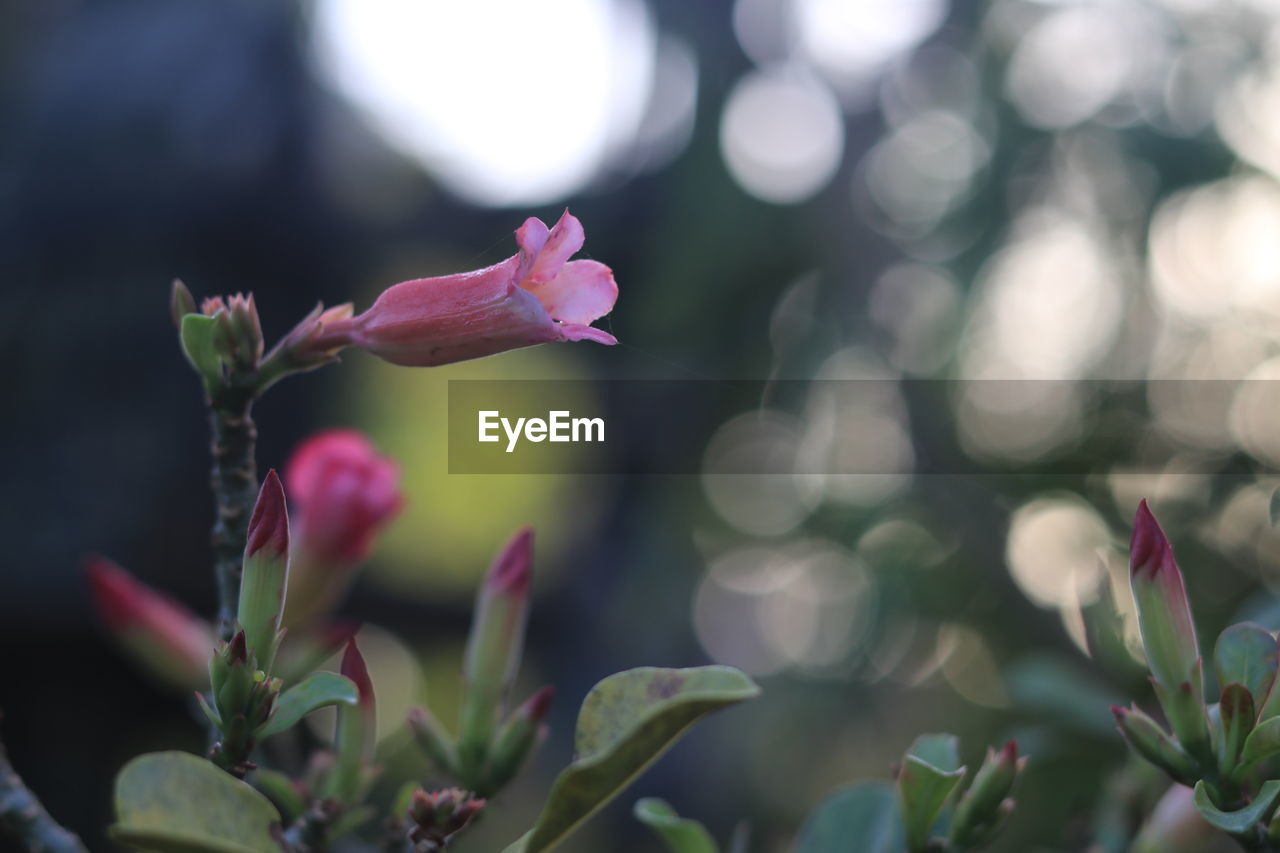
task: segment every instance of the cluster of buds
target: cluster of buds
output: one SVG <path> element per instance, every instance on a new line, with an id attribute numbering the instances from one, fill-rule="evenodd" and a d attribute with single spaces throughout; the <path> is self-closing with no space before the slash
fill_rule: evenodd
<path id="1" fill-rule="evenodd" d="M 408 809 L 408 816 L 411 826 L 408 833 L 409 840 L 415 853 L 434 853 L 445 850 L 452 838 L 469 824 L 484 808 L 486 801 L 467 791 L 453 788 L 430 792 L 420 789 L 413 791 Z"/>
<path id="2" fill-rule="evenodd" d="M 454 739 L 427 707 L 413 709 L 408 722 L 419 744 L 436 765 L 461 781 L 464 786 L 482 796 L 492 796 L 514 777 L 546 735 L 545 723 L 554 693 L 550 687 L 542 688 L 503 719 L 506 700 L 519 667 L 529 607 L 532 566 L 533 531 L 526 529 L 518 533 L 498 556 L 481 585 L 464 659 L 464 690 L 458 738 Z"/>
<path id="3" fill-rule="evenodd" d="M 923 735 L 915 741 L 900 765 L 896 782 L 898 807 L 903 821 L 907 850 L 913 853 L 941 850 L 972 850 L 989 844 L 1004 826 L 1014 811 L 1015 803 L 1009 796 L 1028 759 L 1019 757 L 1016 742 L 1011 740 L 998 750 L 988 749 L 984 761 L 963 794 L 959 793 L 967 771 L 960 765 L 955 737 L 951 735 Z M 945 826 L 945 837 L 934 837 L 934 831 Z M 939 820 L 949 810 L 950 820 Z"/>
<path id="4" fill-rule="evenodd" d="M 281 679 L 269 677 L 255 666 L 253 657 L 249 651 L 244 631 L 238 631 L 229 642 L 222 643 L 213 656 L 209 667 L 212 703 L 197 694 L 204 713 L 219 732 L 219 740 L 210 748 L 209 759 L 241 779 L 256 766 L 248 759 L 256 744 L 260 731 L 270 720 L 282 687 Z"/>
<path id="5" fill-rule="evenodd" d="M 288 580 L 288 520 L 283 487 L 275 471 L 270 471 L 264 481 L 249 522 L 237 618 L 239 630 L 213 654 L 209 668 L 212 703 L 201 698 L 202 708 L 221 736 L 211 749 L 211 760 L 240 776 L 252 768 L 249 757 L 261 732 L 270 720 L 283 685 L 280 679 L 271 677 L 272 665 L 281 634 L 281 622 Z"/>
<path id="6" fill-rule="evenodd" d="M 1280 691 L 1275 689 L 1280 661 L 1276 638 L 1262 626 L 1246 623 L 1230 626 L 1221 633 L 1214 651 L 1214 669 L 1220 689 L 1217 702 L 1207 705 L 1204 693 L 1204 667 L 1182 574 L 1166 536 L 1144 500 L 1137 510 L 1130 546 L 1131 582 L 1153 687 L 1171 731 L 1135 706 L 1113 709 L 1119 729 L 1134 751 L 1184 785 L 1196 787 L 1200 812 L 1214 824 L 1218 809 L 1237 810 L 1245 806 L 1264 781 L 1272 777 L 1266 761 L 1280 753 Z M 1266 833 L 1280 840 L 1279 819 L 1272 827 L 1248 826 L 1235 834 L 1245 837 Z"/>

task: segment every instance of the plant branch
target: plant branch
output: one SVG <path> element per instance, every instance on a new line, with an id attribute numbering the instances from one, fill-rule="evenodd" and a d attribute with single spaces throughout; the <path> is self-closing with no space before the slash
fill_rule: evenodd
<path id="1" fill-rule="evenodd" d="M 251 413 L 258 386 L 255 373 L 230 373 L 223 386 L 212 392 L 209 399 L 213 465 L 210 479 L 216 506 L 216 518 L 211 534 L 215 573 L 219 597 L 218 625 L 220 637 L 225 641 L 231 638 L 237 610 L 243 557 L 248 523 L 258 491 L 255 455 L 257 432 Z"/>
<path id="2" fill-rule="evenodd" d="M 37 798 L 26 786 L 9 762 L 4 747 L 0 743 L 0 833 L 16 842 L 25 853 L 87 853 L 87 849 L 76 835 L 63 827 L 52 818 Z"/>

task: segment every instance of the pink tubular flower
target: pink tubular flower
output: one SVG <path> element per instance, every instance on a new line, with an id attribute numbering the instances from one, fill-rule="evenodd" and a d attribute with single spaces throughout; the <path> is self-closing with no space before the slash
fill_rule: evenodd
<path id="1" fill-rule="evenodd" d="M 569 260 L 583 245 L 584 233 L 580 222 L 566 211 L 552 229 L 532 216 L 515 232 L 520 252 L 497 265 L 476 271 L 403 282 L 384 291 L 367 311 L 353 318 L 335 320 L 323 333 L 326 345 L 356 345 L 394 364 L 409 366 L 437 366 L 547 342 L 590 340 L 611 346 L 617 342 L 613 336 L 588 324 L 612 311 L 618 290 L 610 268 L 593 260 Z"/>
<path id="2" fill-rule="evenodd" d="M 314 434 L 295 450 L 285 466 L 285 482 L 292 506 L 294 519 L 289 592 L 285 622 L 294 625 L 311 620 L 331 607 L 349 584 L 352 569 L 368 556 L 376 535 L 403 507 L 397 465 L 379 454 L 367 438 L 357 430 L 337 429 Z"/>
<path id="3" fill-rule="evenodd" d="M 215 644 L 210 627 L 181 605 L 144 584 L 110 560 L 95 555 L 85 559 L 84 568 L 95 607 L 107 629 L 132 656 L 167 683 L 184 690 L 199 687 L 207 682 L 208 664 Z"/>

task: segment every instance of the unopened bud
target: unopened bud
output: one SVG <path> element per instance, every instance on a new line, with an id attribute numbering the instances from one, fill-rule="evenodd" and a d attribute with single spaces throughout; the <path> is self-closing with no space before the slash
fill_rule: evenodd
<path id="1" fill-rule="evenodd" d="M 1119 730 L 1135 751 L 1145 759 L 1163 770 L 1179 783 L 1192 786 L 1200 776 L 1194 761 L 1181 746 L 1168 736 L 1156 721 L 1136 707 L 1128 708 L 1113 706 L 1111 710 L 1116 719 Z"/>
<path id="2" fill-rule="evenodd" d="M 487 574 L 478 594 L 464 661 L 464 697 L 459 739 L 459 755 L 464 767 L 477 770 L 482 766 L 504 697 L 519 667 L 528 613 L 532 568 L 533 530 L 526 528 L 517 533 L 498 556 Z"/>
<path id="3" fill-rule="evenodd" d="M 546 735 L 545 720 L 549 713 L 555 690 L 548 686 L 542 688 L 512 713 L 510 718 L 496 736 L 490 755 L 485 777 L 477 788 L 477 793 L 486 796 L 492 796 L 512 779 L 526 762 L 535 747 Z"/>
<path id="4" fill-rule="evenodd" d="M 963 847 L 971 846 L 982 833 L 998 822 L 1001 804 L 1006 802 L 1018 775 L 1025 765 L 1027 759 L 1018 757 L 1016 741 L 1010 740 L 999 752 L 989 749 L 987 755 L 968 790 L 958 805 L 952 825 L 952 841 Z"/>
<path id="5" fill-rule="evenodd" d="M 1174 557 L 1169 541 L 1144 500 L 1140 504 L 1134 522 L 1130 546 L 1131 581 L 1145 650 L 1153 675 L 1168 690 L 1191 680 L 1200 654 L 1195 629 L 1181 571 Z"/>
<path id="6" fill-rule="evenodd" d="M 376 738 L 374 689 L 367 667 L 353 637 L 348 643 L 340 668 L 341 674 L 352 681 L 357 686 L 358 698 L 356 707 L 340 706 L 337 711 L 337 721 L 334 742 L 335 758 L 325 786 L 325 793 L 341 802 L 352 803 L 358 799 L 364 782 L 365 770 L 372 761 Z"/>
<path id="7" fill-rule="evenodd" d="M 212 632 L 209 626 L 181 605 L 140 582 L 123 569 L 105 558 L 92 556 L 85 560 L 85 572 L 95 606 L 105 626 L 122 648 L 167 684 L 185 690 L 200 687 L 205 683 L 207 664 L 214 645 Z"/>
<path id="8" fill-rule="evenodd" d="M 419 853 L 434 853 L 445 849 L 451 838 L 466 827 L 485 806 L 486 800 L 475 797 L 469 792 L 454 788 L 431 792 L 419 789 L 413 793 L 408 815 L 414 826 L 410 833 L 410 839 Z"/>
<path id="9" fill-rule="evenodd" d="M 264 480 L 248 526 L 239 601 L 238 619 L 244 631 L 247 644 L 262 669 L 269 672 L 276 647 L 287 587 L 289 534 L 284 492 L 278 477 L 273 469 Z"/>

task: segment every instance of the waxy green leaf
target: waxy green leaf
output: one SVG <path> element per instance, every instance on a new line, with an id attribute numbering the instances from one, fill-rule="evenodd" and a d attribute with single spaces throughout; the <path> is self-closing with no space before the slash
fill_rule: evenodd
<path id="1" fill-rule="evenodd" d="M 274 836 L 280 832 L 281 816 L 268 799 L 249 785 L 231 776 L 204 759 L 188 753 L 172 751 L 146 754 L 127 763 L 116 778 L 115 805 L 118 822 L 108 830 L 113 839 L 124 845 L 153 853 L 281 853 Z"/>
<path id="2" fill-rule="evenodd" d="M 894 791 L 886 784 L 876 782 L 853 785 L 834 792 L 807 818 L 796 841 L 795 853 L 899 853 L 905 848 L 905 834 Z"/>
<path id="3" fill-rule="evenodd" d="M 358 691 L 354 683 L 344 676 L 330 672 L 316 672 L 281 694 L 272 715 L 258 733 L 258 737 L 265 737 L 285 731 L 296 724 L 309 713 L 324 707 L 342 704 L 355 705 L 358 700 Z"/>
<path id="4" fill-rule="evenodd" d="M 217 350 L 215 340 L 216 318 L 200 314 L 187 314 L 181 318 L 180 333 L 180 340 L 183 352 L 190 364 L 202 378 L 207 388 L 213 388 L 220 381 L 222 374 L 222 362 Z"/>
<path id="5" fill-rule="evenodd" d="M 692 724 L 707 714 L 759 695 L 759 688 L 745 675 L 732 667 L 710 666 L 686 669 L 637 668 L 608 677 L 595 686 L 583 702 L 577 722 L 574 762 L 560 774 L 532 831 L 508 847 L 506 853 L 540 853 L 557 845 L 581 823 L 599 810 L 655 760 Z"/>
<path id="6" fill-rule="evenodd" d="M 1205 820 L 1219 830 L 1232 834 L 1244 833 L 1261 820 L 1280 794 L 1280 781 L 1269 781 L 1263 784 L 1250 804 L 1239 810 L 1228 812 L 1222 811 L 1213 803 L 1204 780 L 1200 780 L 1195 786 L 1193 802 L 1196 808 Z"/>
<path id="7" fill-rule="evenodd" d="M 1277 643 L 1272 634 L 1260 625 L 1246 622 L 1230 626 L 1221 633 L 1214 650 L 1214 661 L 1219 684 L 1223 686 L 1233 683 L 1240 683 L 1249 691 L 1255 706 L 1260 707 L 1275 681 L 1280 659 L 1277 655 Z"/>
<path id="8" fill-rule="evenodd" d="M 907 849 L 916 853 L 925 850 L 928 846 L 932 830 L 946 802 L 956 790 L 965 775 L 964 767 L 947 772 L 943 771 L 912 754 L 907 754 L 899 772 L 897 784 L 899 802 L 907 835 Z"/>
<path id="9" fill-rule="evenodd" d="M 663 800 L 655 798 L 646 798 L 637 802 L 633 808 L 633 813 L 636 818 L 654 830 L 663 840 L 671 853 L 718 853 L 719 848 L 710 834 L 701 823 L 695 820 L 680 817 L 670 805 Z"/>
<path id="10" fill-rule="evenodd" d="M 1280 717 L 1273 717 L 1258 724 L 1246 738 L 1240 757 L 1241 764 L 1250 765 L 1274 756 L 1280 753 Z"/>

